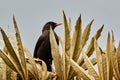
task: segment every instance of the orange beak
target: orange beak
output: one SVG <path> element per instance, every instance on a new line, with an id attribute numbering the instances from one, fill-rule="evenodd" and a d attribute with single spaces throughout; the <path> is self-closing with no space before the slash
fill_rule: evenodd
<path id="1" fill-rule="evenodd" d="M 62 23 L 57 23 L 54 25 L 58 26 L 63 24 Z"/>

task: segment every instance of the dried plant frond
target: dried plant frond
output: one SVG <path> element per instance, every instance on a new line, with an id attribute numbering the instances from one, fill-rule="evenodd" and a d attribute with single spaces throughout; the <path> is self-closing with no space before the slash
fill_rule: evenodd
<path id="1" fill-rule="evenodd" d="M 113 31 L 112 32 L 112 36 L 111 36 L 109 31 L 107 39 L 106 49 L 103 50 L 98 44 L 98 40 L 101 35 L 104 25 L 97 30 L 96 33 L 91 39 L 90 43 L 86 47 L 86 42 L 88 41 L 93 21 L 95 20 L 93 20 L 86 26 L 84 30 L 82 30 L 82 23 L 81 14 L 78 18 L 75 25 L 73 35 L 71 36 L 72 27 L 72 23 L 70 17 L 68 21 L 67 18 L 63 10 L 64 35 L 64 39 L 62 40 L 59 36 L 59 40 L 61 44 L 61 49 L 58 47 L 55 39 L 54 32 L 51 28 L 50 31 L 50 40 L 52 55 L 54 61 L 55 67 L 55 72 L 48 72 L 47 69 L 45 62 L 39 59 L 35 58 L 32 57 L 31 53 L 27 47 L 26 47 L 24 42 L 22 41 L 18 27 L 15 17 L 13 17 L 13 21 L 15 32 L 14 34 L 10 29 L 12 28 L 8 27 L 8 30 L 9 34 L 8 36 L 2 28 L 0 28 L 0 29 L 3 39 L 4 40 L 0 40 L 0 45 L 1 43 L 3 47 L 4 48 L 0 49 L 0 80 L 50 80 L 120 80 L 120 41 L 117 48 L 115 47 L 114 42 L 115 41 Z M 95 54 L 97 55 L 91 58 L 92 54 L 93 55 Z M 96 67 L 97 65 L 98 69 L 97 71 Z"/>

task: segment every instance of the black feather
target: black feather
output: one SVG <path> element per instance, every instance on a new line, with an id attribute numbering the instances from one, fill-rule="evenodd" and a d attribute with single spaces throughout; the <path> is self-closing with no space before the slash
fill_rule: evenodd
<path id="1" fill-rule="evenodd" d="M 57 23 L 52 22 L 48 22 L 48 24 L 47 22 L 43 28 L 42 33 L 42 34 L 39 38 L 36 44 L 34 51 L 34 55 L 33 56 L 34 58 L 38 58 L 42 60 L 46 63 L 47 67 L 48 72 L 49 71 L 52 71 L 51 67 L 53 58 L 52 57 L 51 51 L 50 40 L 50 35 L 49 37 L 50 33 L 50 25 L 52 28 L 56 39 L 58 46 L 59 44 L 59 40 L 57 35 L 54 31 L 54 30 L 56 26 L 55 24 Z"/>

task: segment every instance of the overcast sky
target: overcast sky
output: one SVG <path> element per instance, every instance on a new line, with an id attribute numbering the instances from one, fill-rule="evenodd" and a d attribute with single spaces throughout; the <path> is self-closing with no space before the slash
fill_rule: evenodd
<path id="1" fill-rule="evenodd" d="M 21 32 L 22 39 L 32 53 L 33 53 L 34 48 L 37 40 L 40 35 L 41 35 L 41 31 L 44 24 L 49 21 L 62 22 L 63 22 L 62 13 L 63 9 L 65 12 L 67 17 L 72 19 L 73 25 L 72 23 L 73 27 L 77 18 L 81 13 L 82 16 L 83 28 L 93 19 L 94 19 L 94 23 L 93 23 L 91 32 L 91 36 L 93 36 L 97 30 L 99 28 L 104 24 L 105 26 L 99 41 L 99 43 L 103 49 L 105 48 L 107 35 L 108 31 L 114 30 L 115 40 L 116 46 L 120 38 L 120 0 L 0 0 L 0 25 L 2 28 L 7 29 L 8 24 L 13 30 L 12 16 L 15 15 L 17 22 L 19 26 L 20 34 Z M 63 26 L 56 28 L 55 30 L 59 36 L 63 37 Z"/>

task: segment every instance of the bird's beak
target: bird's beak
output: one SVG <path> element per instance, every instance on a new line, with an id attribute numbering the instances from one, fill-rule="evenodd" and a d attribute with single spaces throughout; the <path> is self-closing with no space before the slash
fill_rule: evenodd
<path id="1" fill-rule="evenodd" d="M 58 26 L 63 24 L 62 23 L 57 23 L 54 25 Z"/>

